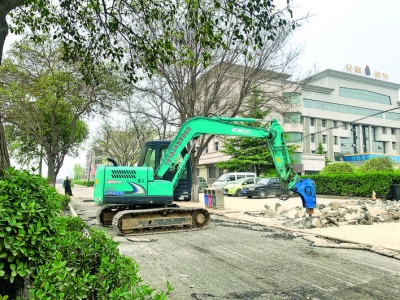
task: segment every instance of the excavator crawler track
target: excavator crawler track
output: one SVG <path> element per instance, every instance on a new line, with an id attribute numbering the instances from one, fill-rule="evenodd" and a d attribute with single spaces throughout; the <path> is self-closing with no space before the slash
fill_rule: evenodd
<path id="1" fill-rule="evenodd" d="M 160 208 L 158 207 L 152 207 L 147 205 L 145 206 L 135 205 L 123 204 L 125 205 L 112 204 L 111 205 L 107 205 L 101 206 L 98 210 L 96 215 L 97 219 L 102 226 L 112 226 L 112 221 L 115 215 L 120 212 L 122 211 L 133 210 L 145 209 L 149 209 Z M 165 208 L 174 208 L 179 207 L 178 205 L 174 204 L 169 204 L 162 207 Z"/>
<path id="2" fill-rule="evenodd" d="M 198 208 L 181 208 L 178 206 L 169 207 L 145 209 L 124 210 L 116 213 L 112 221 L 112 226 L 115 232 L 124 236 L 133 235 L 139 235 L 171 232 L 184 231 L 188 231 L 204 229 L 210 224 L 210 214 L 206 209 Z"/>

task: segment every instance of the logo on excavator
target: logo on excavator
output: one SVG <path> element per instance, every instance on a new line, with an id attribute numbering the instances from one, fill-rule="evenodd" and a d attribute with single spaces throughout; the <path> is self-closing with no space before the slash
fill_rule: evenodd
<path id="1" fill-rule="evenodd" d="M 187 135 L 191 130 L 191 128 L 189 127 L 187 127 L 179 138 L 178 138 L 176 143 L 172 146 L 170 151 L 168 154 L 167 160 L 165 162 L 166 165 L 170 165 L 173 161 L 171 161 L 171 159 L 175 154 L 176 151 L 180 146 L 186 137 Z"/>
<path id="2" fill-rule="evenodd" d="M 232 132 L 247 134 L 251 134 L 251 130 L 247 129 L 233 128 L 232 127 Z"/>

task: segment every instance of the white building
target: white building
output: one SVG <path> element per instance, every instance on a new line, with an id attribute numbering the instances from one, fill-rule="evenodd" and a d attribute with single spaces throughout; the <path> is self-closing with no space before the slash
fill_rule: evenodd
<path id="1" fill-rule="evenodd" d="M 379 156 L 390 156 L 396 164 L 400 164 L 400 118 L 399 93 L 400 85 L 384 80 L 375 78 L 366 72 L 362 75 L 337 71 L 328 69 L 298 83 L 301 87 L 300 92 L 282 92 L 293 105 L 290 109 L 278 117 L 287 136 L 287 142 L 300 145 L 298 152 L 292 157 L 301 165 L 298 169 L 302 174 L 317 174 L 325 165 L 325 155 L 314 154 L 321 141 L 329 161 L 346 161 L 356 165 L 362 164 L 365 160 Z M 224 145 L 222 140 L 215 138 L 209 145 L 200 160 L 198 174 L 206 178 L 208 183 L 215 181 L 223 171 L 215 167 L 215 163 L 229 159 L 229 157 L 217 151 Z"/>

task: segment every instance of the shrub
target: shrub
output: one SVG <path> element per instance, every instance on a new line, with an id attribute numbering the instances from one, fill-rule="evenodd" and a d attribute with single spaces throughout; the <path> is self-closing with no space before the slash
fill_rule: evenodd
<path id="1" fill-rule="evenodd" d="M 392 160 L 388 157 L 378 157 L 367 160 L 359 169 L 362 172 L 374 172 L 385 171 L 387 172 L 394 171 L 394 164 Z"/>
<path id="2" fill-rule="evenodd" d="M 321 174 L 352 174 L 356 172 L 356 168 L 352 165 L 350 163 L 344 162 L 338 162 L 336 163 L 332 163 L 325 166 L 321 172 Z"/>
<path id="3" fill-rule="evenodd" d="M 61 206 L 63 210 L 67 210 L 69 208 L 69 204 L 71 200 L 70 196 L 68 194 L 64 195 L 62 195 L 60 194 L 59 196 L 61 204 Z"/>
<path id="4" fill-rule="evenodd" d="M 74 183 L 80 185 L 90 187 L 94 186 L 94 181 L 78 180 L 74 180 Z"/>
<path id="5" fill-rule="evenodd" d="M 130 258 L 119 255 L 118 244 L 107 237 L 104 231 L 90 230 L 90 238 L 85 237 L 81 232 L 85 225 L 80 218 L 65 218 L 65 226 L 69 229 L 64 237 L 57 246 L 57 254 L 50 260 L 40 267 L 31 290 L 31 299 L 84 299 L 166 299 L 166 293 L 162 292 L 155 294 L 155 290 L 141 283 L 141 279 L 137 274 L 139 269 L 137 264 Z M 167 284 L 168 293 L 172 288 Z"/>
<path id="6" fill-rule="evenodd" d="M 373 172 L 363 173 L 359 172 L 354 174 L 328 174 L 308 175 L 308 177 L 315 181 L 317 195 L 332 195 L 351 196 L 370 197 L 373 190 L 380 195 L 388 195 L 392 184 L 396 182 L 400 182 L 400 173 L 396 172 Z"/>
<path id="7" fill-rule="evenodd" d="M 56 241 L 59 236 L 58 225 L 62 202 L 59 195 L 54 187 L 50 187 L 45 179 L 39 175 L 35 175 L 31 174 L 27 171 L 18 171 L 12 168 L 5 169 L 3 180 L 0 180 L 0 256 L 1 260 L 0 267 L 0 277 L 12 284 L 17 277 L 21 279 L 27 274 L 31 274 L 36 264 L 40 264 L 48 259 L 47 255 L 48 251 Z"/>
<path id="8" fill-rule="evenodd" d="M 38 175 L 31 174 L 27 171 L 20 171 L 10 168 L 4 171 L 4 176 L 0 183 L 0 294 L 8 296 L 1 296 L 2 300 L 9 296 L 14 298 L 26 299 L 30 293 L 30 299 L 165 299 L 171 288 L 167 282 L 167 292 L 156 292 L 148 286 L 141 283 L 141 278 L 137 275 L 138 265 L 129 258 L 120 255 L 117 247 L 117 243 L 108 238 L 104 232 L 92 230 L 90 239 L 81 232 L 86 229 L 86 225 L 80 218 L 60 217 L 62 206 L 69 202 L 70 197 L 58 194 L 55 188 L 49 186 L 47 180 Z"/>

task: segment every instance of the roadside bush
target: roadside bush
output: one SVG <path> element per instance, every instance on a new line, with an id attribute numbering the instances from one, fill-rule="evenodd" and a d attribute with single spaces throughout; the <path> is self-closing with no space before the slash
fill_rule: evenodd
<path id="1" fill-rule="evenodd" d="M 389 195 L 391 185 L 396 182 L 400 181 L 400 172 L 370 172 L 368 173 L 342 174 L 323 174 L 303 176 L 311 178 L 315 182 L 317 194 L 322 195 L 358 196 L 361 197 L 370 197 L 373 191 L 380 195 Z"/>
<path id="2" fill-rule="evenodd" d="M 60 195 L 61 206 L 62 210 L 67 210 L 69 208 L 69 204 L 71 201 L 71 199 L 69 195 L 67 194 L 65 195 Z"/>
<path id="3" fill-rule="evenodd" d="M 0 182 L 0 289 L 1 299 L 53 299 L 165 299 L 171 288 L 167 282 L 167 292 L 156 292 L 148 286 L 141 283 L 141 278 L 137 275 L 138 265 L 130 259 L 120 255 L 116 244 L 103 232 L 91 230 L 89 239 L 82 232 L 86 229 L 86 225 L 80 218 L 64 217 L 59 216 L 63 208 L 70 200 L 69 196 L 59 195 L 55 188 L 49 186 L 47 180 L 38 175 L 31 174 L 27 171 L 20 171 L 10 168 L 4 171 L 4 176 Z"/>
<path id="4" fill-rule="evenodd" d="M 388 157 L 375 157 L 377 158 L 367 159 L 363 165 L 359 167 L 359 171 L 364 172 L 376 172 L 383 171 L 390 172 L 394 171 L 394 164 L 392 160 Z"/>
<path id="5" fill-rule="evenodd" d="M 3 180 L 0 180 L 0 256 L 1 260 L 0 267 L 0 277 L 11 283 L 18 277 L 22 278 L 27 274 L 31 274 L 33 268 L 36 263 L 40 263 L 46 260 L 47 249 L 52 247 L 60 233 L 58 231 L 58 223 L 62 205 L 61 197 L 54 188 L 49 186 L 46 179 L 38 175 L 31 174 L 27 171 L 18 171 L 12 168 L 5 169 Z"/>
<path id="6" fill-rule="evenodd" d="M 82 230 L 86 225 L 78 218 L 65 218 L 65 225 L 68 230 L 63 238 L 57 246 L 57 254 L 43 265 L 39 269 L 31 290 L 31 299 L 81 299 L 85 298 L 90 299 L 165 299 L 171 288 L 167 283 L 168 292 L 155 293 L 155 290 L 146 285 L 141 284 L 142 280 L 137 274 L 139 269 L 137 264 L 130 258 L 119 255 L 118 244 L 107 237 L 104 232 L 90 229 L 90 239 L 82 234 Z"/>
<path id="7" fill-rule="evenodd" d="M 347 162 L 335 162 L 337 163 L 332 163 L 327 165 L 322 169 L 321 174 L 353 174 L 356 172 L 356 168 L 351 164 Z"/>
<path id="8" fill-rule="evenodd" d="M 80 185 L 90 187 L 94 186 L 94 181 L 78 180 L 74 180 L 74 183 Z"/>

